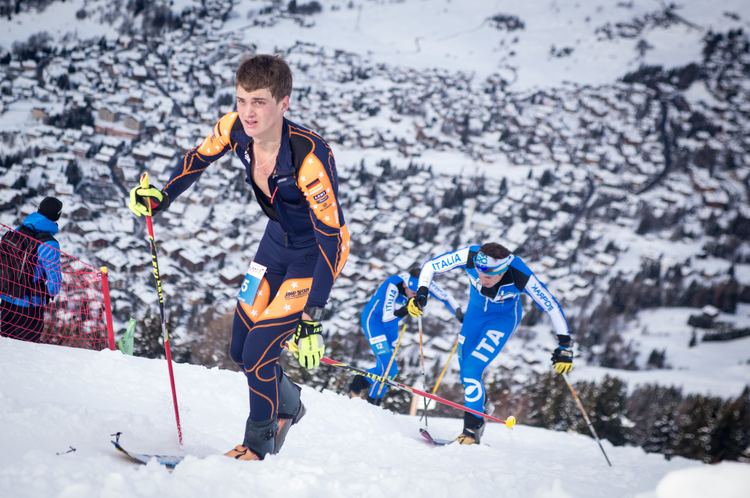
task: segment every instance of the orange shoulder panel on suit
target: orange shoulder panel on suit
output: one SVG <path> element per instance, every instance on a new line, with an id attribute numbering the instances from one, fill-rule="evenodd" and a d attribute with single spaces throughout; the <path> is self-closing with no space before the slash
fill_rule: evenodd
<path id="1" fill-rule="evenodd" d="M 299 170 L 298 179 L 298 186 L 305 196 L 309 205 L 317 219 L 326 225 L 333 228 L 340 228 L 341 226 L 338 211 L 337 201 L 332 187 L 332 183 L 323 165 L 314 152 L 310 152 L 305 158 Z"/>
<path id="2" fill-rule="evenodd" d="M 237 112 L 232 112 L 223 116 L 216 124 L 213 129 L 211 134 L 209 134 L 198 148 L 198 153 L 208 156 L 215 155 L 223 151 L 225 147 L 230 145 L 230 132 L 238 116 Z"/>

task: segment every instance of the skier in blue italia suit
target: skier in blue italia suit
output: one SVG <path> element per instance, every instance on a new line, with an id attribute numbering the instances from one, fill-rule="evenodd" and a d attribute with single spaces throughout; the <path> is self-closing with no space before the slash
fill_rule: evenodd
<path id="1" fill-rule="evenodd" d="M 380 285 L 375 293 L 364 307 L 361 318 L 361 325 L 376 358 L 377 364 L 368 371 L 379 376 L 385 376 L 389 362 L 391 366 L 386 375 L 393 379 L 398 373 L 397 361 L 390 362 L 399 333 L 399 323 L 408 314 L 406 306 L 408 299 L 415 296 L 418 284 L 419 267 L 415 266 L 406 273 L 390 276 Z M 388 386 L 374 381 L 361 375 L 356 375 L 350 385 L 350 395 L 359 397 L 365 389 L 368 389 L 367 399 L 371 404 L 379 405 L 388 390 Z M 429 286 L 428 293 L 443 303 L 446 309 L 460 321 L 463 319 L 463 313 L 455 299 L 437 284 L 433 282 Z"/>
<path id="2" fill-rule="evenodd" d="M 466 407 L 483 412 L 487 394 L 482 379 L 483 372 L 497 356 L 518 326 L 522 317 L 521 294 L 527 294 L 550 318 L 557 335 L 559 344 L 552 354 L 553 369 L 560 374 L 569 372 L 572 368 L 573 355 L 569 328 L 560 304 L 546 287 L 526 265 L 520 257 L 514 255 L 505 247 L 496 243 L 487 243 L 481 246 L 474 245 L 440 255 L 426 262 L 421 269 L 416 295 L 407 302 L 407 310 L 411 316 L 420 316 L 427 302 L 428 289 L 435 274 L 462 267 L 470 281 L 470 296 L 459 338 L 459 359 Z M 456 439 L 461 444 L 478 444 L 484 428 L 484 419 L 465 412 L 463 433 Z"/>

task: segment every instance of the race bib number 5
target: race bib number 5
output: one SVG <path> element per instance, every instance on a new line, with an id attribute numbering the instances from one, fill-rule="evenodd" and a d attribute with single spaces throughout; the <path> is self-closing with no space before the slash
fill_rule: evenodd
<path id="1" fill-rule="evenodd" d="M 244 303 L 251 306 L 254 302 L 255 296 L 261 281 L 268 267 L 266 267 L 254 261 L 253 261 L 248 269 L 238 295 L 238 299 Z"/>

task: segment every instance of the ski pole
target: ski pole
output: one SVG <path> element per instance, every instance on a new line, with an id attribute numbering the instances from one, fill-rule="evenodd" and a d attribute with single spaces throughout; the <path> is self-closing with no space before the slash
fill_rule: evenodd
<path id="1" fill-rule="evenodd" d="M 182 445 L 183 441 L 176 390 L 173 371 L 169 332 L 166 323 L 165 315 L 164 298 L 157 258 L 157 254 L 151 212 L 152 207 L 149 200 L 148 205 L 149 214 L 146 217 L 146 221 L 149 238 L 153 270 L 159 302 L 162 334 L 167 362 L 174 410 L 179 444 Z M 148 172 L 144 172 L 140 178 L 140 185 L 144 188 L 149 188 Z"/>
<path id="2" fill-rule="evenodd" d="M 436 382 L 436 383 L 431 392 L 432 394 L 436 394 L 440 384 L 450 364 L 452 357 L 455 353 L 457 349 L 459 337 L 457 336 L 448 358 Z M 426 416 L 423 412 L 423 416 Z M 421 421 L 422 416 L 420 420 Z"/>
<path id="3" fill-rule="evenodd" d="M 361 369 L 345 363 L 337 361 L 327 357 L 322 357 L 320 361 L 325 364 L 334 367 L 346 369 L 364 376 L 378 382 L 382 382 L 394 388 L 416 395 L 431 399 L 442 404 L 470 413 L 478 417 L 482 417 L 491 421 L 497 422 L 511 428 L 515 425 L 516 421 L 515 417 L 511 416 L 504 420 L 472 409 L 460 404 L 430 393 L 398 382 L 385 377 L 374 374 L 366 370 Z"/>
<path id="4" fill-rule="evenodd" d="M 419 348 L 421 371 L 422 384 L 422 388 L 426 390 L 426 373 L 423 348 L 423 333 L 422 318 L 420 315 L 418 318 L 419 340 Z M 423 398 L 423 413 L 424 423 L 425 427 L 428 427 L 428 420 L 427 416 L 428 404 L 429 404 L 426 398 Z"/>
<path id="5" fill-rule="evenodd" d="M 401 342 L 404 333 L 406 329 L 406 322 L 404 322 L 399 333 L 398 339 L 393 352 L 390 359 L 387 367 L 385 371 L 385 376 L 388 376 L 391 367 L 395 358 Z M 380 383 L 380 386 L 377 394 L 379 397 L 385 385 L 384 383 Z"/>
<path id="6" fill-rule="evenodd" d="M 567 375 L 563 373 L 562 376 L 574 399 L 578 408 L 582 415 L 592 435 L 597 442 L 609 466 L 612 467 L 612 465 L 590 420 L 576 391 L 568 380 Z"/>
<path id="7" fill-rule="evenodd" d="M 453 356 L 456 352 L 459 340 L 459 337 L 457 336 L 448 358 L 437 380 L 435 385 L 432 390 L 432 394 L 436 393 L 443 378 L 449 366 Z"/>

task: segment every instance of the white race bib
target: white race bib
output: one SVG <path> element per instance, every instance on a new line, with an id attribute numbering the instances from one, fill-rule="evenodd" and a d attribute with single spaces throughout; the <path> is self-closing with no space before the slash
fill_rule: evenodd
<path id="1" fill-rule="evenodd" d="M 238 299 L 244 303 L 251 306 L 254 302 L 255 296 L 261 281 L 268 267 L 266 267 L 254 261 L 252 261 L 248 269 L 238 295 Z"/>

